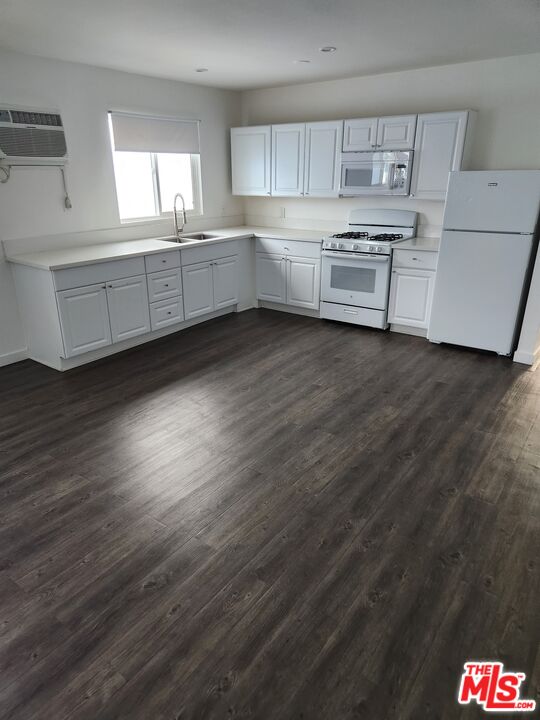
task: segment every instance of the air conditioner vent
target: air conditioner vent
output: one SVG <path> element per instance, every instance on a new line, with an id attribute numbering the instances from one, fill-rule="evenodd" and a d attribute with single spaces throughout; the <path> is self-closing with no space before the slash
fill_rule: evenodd
<path id="1" fill-rule="evenodd" d="M 67 161 L 67 147 L 60 114 L 55 111 L 8 107 L 0 107 L 0 162 L 4 165 L 64 165 Z"/>
<path id="2" fill-rule="evenodd" d="M 21 157 L 60 158 L 66 155 L 67 150 L 64 133 L 52 130 L 11 127 L 11 128 L 0 127 L 0 147 L 5 155 L 11 157 Z"/>

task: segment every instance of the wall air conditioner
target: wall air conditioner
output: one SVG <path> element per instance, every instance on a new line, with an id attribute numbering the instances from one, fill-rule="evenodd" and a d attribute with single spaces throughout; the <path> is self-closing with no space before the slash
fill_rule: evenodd
<path id="1" fill-rule="evenodd" d="M 63 166 L 67 161 L 67 149 L 63 125 L 59 112 L 55 110 L 36 110 L 0 105 L 0 165 L 9 166 L 23 165 L 30 166 L 42 165 Z"/>

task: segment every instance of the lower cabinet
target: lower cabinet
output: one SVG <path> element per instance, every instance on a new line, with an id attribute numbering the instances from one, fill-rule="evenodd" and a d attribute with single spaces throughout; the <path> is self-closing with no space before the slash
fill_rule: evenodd
<path id="1" fill-rule="evenodd" d="M 185 319 L 189 320 L 216 310 L 236 304 L 238 300 L 238 256 L 231 256 L 213 261 L 203 262 L 182 267 L 182 280 L 184 299 Z"/>
<path id="2" fill-rule="evenodd" d="M 435 271 L 429 270 L 420 270 L 401 268 L 393 268 L 390 290 L 389 311 L 388 321 L 392 324 L 427 329 L 431 310 L 435 280 Z"/>
<path id="3" fill-rule="evenodd" d="M 181 295 L 152 303 L 150 306 L 151 328 L 154 331 L 182 322 L 184 318 L 184 312 Z"/>
<path id="4" fill-rule="evenodd" d="M 92 285 L 58 292 L 57 299 L 66 358 L 84 353 L 149 332 L 151 331 L 146 274 L 141 276 Z"/>
<path id="5" fill-rule="evenodd" d="M 119 342 L 151 331 L 148 301 L 147 280 L 145 275 L 136 277 L 117 280 L 107 283 L 107 296 L 112 338 L 113 342 Z"/>
<path id="6" fill-rule="evenodd" d="M 286 303 L 286 288 L 285 259 L 282 255 L 262 253 L 256 253 L 256 278 L 257 298 L 263 300 L 279 303 Z"/>
<path id="7" fill-rule="evenodd" d="M 297 257 L 286 257 L 287 281 L 287 304 L 312 309 L 318 309 L 320 296 L 320 261 L 313 259 Z"/>
<path id="8" fill-rule="evenodd" d="M 110 345 L 112 341 L 107 298 L 107 292 L 105 282 L 80 288 L 66 290 L 57 293 L 57 300 L 66 357 L 71 357 Z"/>
<path id="9" fill-rule="evenodd" d="M 283 256 L 271 253 L 256 253 L 256 282 L 258 299 L 316 310 L 319 308 L 320 292 L 320 259 L 288 256 Z"/>

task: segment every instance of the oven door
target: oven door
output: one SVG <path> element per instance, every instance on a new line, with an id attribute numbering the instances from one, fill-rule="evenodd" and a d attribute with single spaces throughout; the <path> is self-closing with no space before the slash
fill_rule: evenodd
<path id="1" fill-rule="evenodd" d="M 383 310 L 387 308 L 390 273 L 390 256 L 341 252 L 323 250 L 322 257 L 321 296 L 323 301 L 356 306 L 372 309 Z"/>
<path id="2" fill-rule="evenodd" d="M 340 194 L 345 196 L 372 195 L 408 195 L 410 183 L 409 171 L 410 161 L 410 152 L 366 152 L 362 153 L 342 153 Z"/>

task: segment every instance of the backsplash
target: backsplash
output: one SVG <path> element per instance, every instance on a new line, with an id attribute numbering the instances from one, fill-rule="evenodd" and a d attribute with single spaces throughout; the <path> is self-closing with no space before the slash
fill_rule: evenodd
<path id="1" fill-rule="evenodd" d="M 338 231 L 346 227 L 350 211 L 359 208 L 391 208 L 413 210 L 419 211 L 418 235 L 434 237 L 440 236 L 444 207 L 443 202 L 413 200 L 409 198 L 362 197 L 354 198 L 321 199 L 311 198 L 250 198 L 244 200 L 245 224 L 257 226 L 308 229 L 328 231 Z"/>

